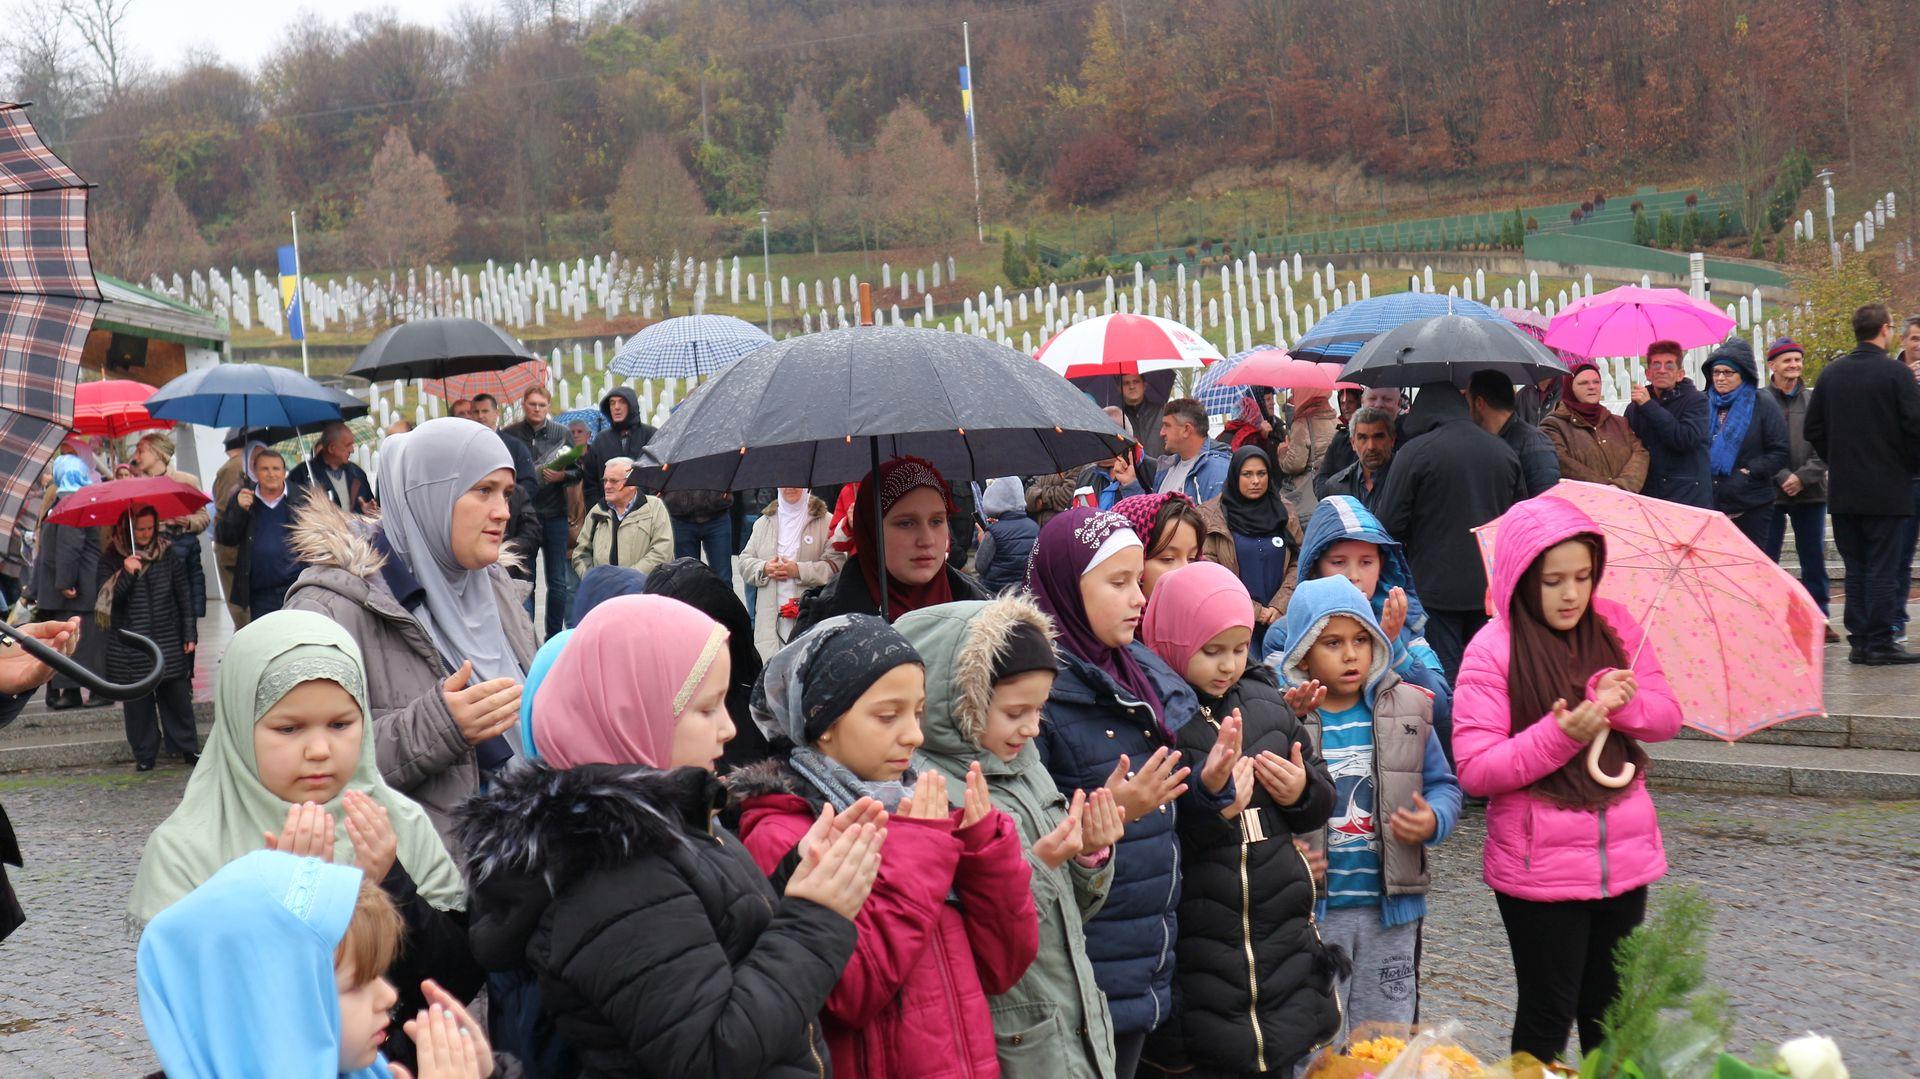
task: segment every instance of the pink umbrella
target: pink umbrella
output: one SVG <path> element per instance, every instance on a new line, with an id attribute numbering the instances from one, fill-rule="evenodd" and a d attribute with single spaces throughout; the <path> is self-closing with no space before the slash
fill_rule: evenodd
<path id="1" fill-rule="evenodd" d="M 1224 359 L 1220 352 L 1195 331 L 1175 321 L 1148 315 L 1117 313 L 1084 320 L 1057 333 L 1034 356 L 1067 379 L 1101 375 L 1118 376 L 1166 370 L 1193 369 Z"/>
<path id="2" fill-rule="evenodd" d="M 1549 325 L 1549 319 L 1542 313 L 1529 308 L 1501 307 L 1496 309 L 1497 313 L 1537 339 L 1543 339 Z"/>
<path id="3" fill-rule="evenodd" d="M 446 400 L 469 399 L 483 393 L 490 395 L 503 404 L 517 401 L 530 387 L 547 385 L 549 372 L 547 364 L 538 360 L 530 360 L 501 370 L 476 372 L 439 379 L 422 379 L 422 389 L 427 393 Z"/>
<path id="4" fill-rule="evenodd" d="M 1648 289 L 1635 286 L 1622 286 L 1597 295 L 1580 297 L 1554 317 L 1542 343 L 1584 357 L 1641 355 L 1652 342 L 1674 340 L 1684 349 L 1721 343 L 1734 326 L 1734 320 L 1713 305 L 1673 288 Z"/>
<path id="5" fill-rule="evenodd" d="M 1729 742 L 1793 718 L 1823 714 L 1824 615 L 1799 583 L 1744 537 L 1724 514 L 1676 504 L 1593 483 L 1564 480 L 1544 495 L 1575 504 L 1598 524 L 1607 541 L 1607 560 L 1599 594 L 1623 605 L 1643 627 L 1680 702 L 1687 725 Z M 1485 564 L 1491 572 L 1500 518 L 1475 530 Z"/>
<path id="6" fill-rule="evenodd" d="M 1339 377 L 1344 368 L 1344 363 L 1322 361 L 1317 364 L 1328 372 L 1328 376 L 1333 382 L 1333 390 L 1364 390 L 1369 388 L 1359 383 L 1347 381 L 1342 381 Z"/>
<path id="7" fill-rule="evenodd" d="M 1295 359 L 1279 348 L 1268 348 L 1254 351 L 1246 356 L 1218 382 L 1223 386 L 1257 386 L 1300 391 L 1318 394 L 1332 394 L 1341 365 L 1336 363 L 1324 363 Z"/>

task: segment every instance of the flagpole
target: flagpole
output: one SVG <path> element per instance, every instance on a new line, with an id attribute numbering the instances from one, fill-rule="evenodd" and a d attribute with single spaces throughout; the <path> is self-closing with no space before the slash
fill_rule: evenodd
<path id="1" fill-rule="evenodd" d="M 968 129 L 976 214 L 977 243 L 984 243 L 984 231 L 982 214 L 975 113 L 973 106 L 969 23 L 963 21 L 963 58 L 966 77 L 964 89 L 966 93 L 966 116 Z"/>
<path id="2" fill-rule="evenodd" d="M 290 211 L 294 255 L 295 301 L 300 310 L 302 329 L 300 340 L 303 376 L 310 377 L 306 335 L 304 331 L 304 311 L 303 280 L 298 245 L 297 211 Z"/>

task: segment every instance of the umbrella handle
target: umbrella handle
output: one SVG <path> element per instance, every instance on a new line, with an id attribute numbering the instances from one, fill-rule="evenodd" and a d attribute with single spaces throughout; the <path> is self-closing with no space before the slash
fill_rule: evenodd
<path id="1" fill-rule="evenodd" d="M 1624 763 L 1622 770 L 1618 775 L 1608 775 L 1600 765 L 1601 752 L 1611 730 L 1602 730 L 1589 744 L 1586 754 L 1586 766 L 1589 776 L 1602 786 L 1612 789 L 1623 788 L 1633 781 L 1636 771 L 1636 767 L 1631 761 Z"/>
<path id="2" fill-rule="evenodd" d="M 89 689 L 93 693 L 111 700 L 122 701 L 136 699 L 151 692 L 163 677 L 165 669 L 165 657 L 159 645 L 147 637 L 116 628 L 114 632 L 124 641 L 141 648 L 148 653 L 153 662 L 153 669 L 135 684 L 120 684 L 108 681 L 67 655 L 30 636 L 21 633 L 12 625 L 0 621 L 0 637 L 13 642 L 57 672 Z"/>

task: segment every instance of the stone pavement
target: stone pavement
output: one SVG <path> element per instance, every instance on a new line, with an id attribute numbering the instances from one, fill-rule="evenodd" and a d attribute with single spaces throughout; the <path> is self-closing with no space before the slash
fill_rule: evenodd
<path id="1" fill-rule="evenodd" d="M 1666 884 L 1699 883 L 1718 903 L 1711 970 L 1737 1010 L 1735 1048 L 1754 1051 L 1811 1028 L 1838 1037 L 1859 1077 L 1920 1076 L 1920 977 L 1920 803 L 1838 802 L 1799 798 L 1659 792 L 1673 871 Z M 31 920 L 0 947 L 0 1077 L 64 1078 L 137 1075 L 154 1067 L 138 1017 L 133 984 L 134 945 L 123 929 L 123 909 L 144 837 L 176 803 L 188 773 L 176 765 L 142 777 L 118 768 L 0 778 L 0 796 L 20 833 L 28 869 L 11 872 Z M 1457 835 L 1436 852 L 1433 912 L 1427 926 L 1423 994 L 1427 1018 L 1456 1017 L 1466 1024 L 1470 1045 L 1493 1051 L 1504 1045 L 1511 1004 L 1511 970 L 1498 914 L 1477 873 L 1483 833 L 1478 812 L 1471 812 Z"/>

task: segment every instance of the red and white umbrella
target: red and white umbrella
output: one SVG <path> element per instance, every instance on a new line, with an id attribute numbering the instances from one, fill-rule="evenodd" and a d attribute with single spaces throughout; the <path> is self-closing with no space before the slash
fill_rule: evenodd
<path id="1" fill-rule="evenodd" d="M 1087 319 L 1060 331 L 1037 352 L 1035 358 L 1066 378 L 1130 375 L 1169 370 L 1196 369 L 1225 358 L 1197 332 L 1175 321 L 1154 316 L 1125 313 L 1118 313 Z"/>

